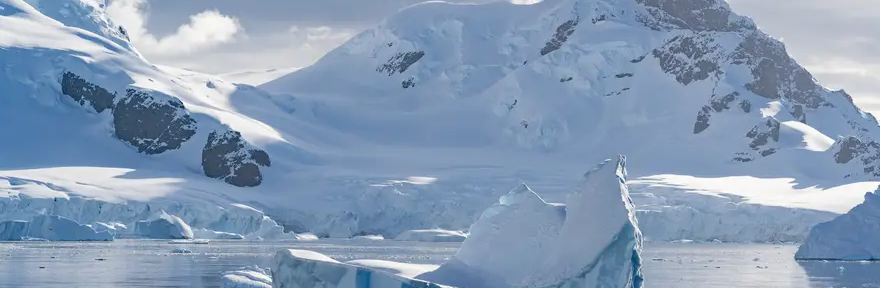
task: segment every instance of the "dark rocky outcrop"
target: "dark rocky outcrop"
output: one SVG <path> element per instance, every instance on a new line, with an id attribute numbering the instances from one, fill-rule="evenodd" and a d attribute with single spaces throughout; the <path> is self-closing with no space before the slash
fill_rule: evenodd
<path id="1" fill-rule="evenodd" d="M 166 99 L 157 99 L 148 92 L 134 89 L 126 89 L 126 96 L 119 101 L 113 111 L 115 134 L 117 138 L 133 146 L 141 153 L 149 155 L 159 154 L 169 150 L 178 149 L 196 133 L 196 122 L 186 110 L 182 102 L 175 98 Z"/>
<path id="2" fill-rule="evenodd" d="M 807 123 L 806 117 L 806 113 L 805 113 L 802 105 L 794 105 L 791 111 L 791 115 L 798 121 L 805 124 Z"/>
<path id="3" fill-rule="evenodd" d="M 422 51 L 417 51 L 413 52 L 398 53 L 393 56 L 384 64 L 376 69 L 376 71 L 382 73 L 387 73 L 389 77 L 397 73 L 403 73 L 411 66 L 421 59 L 426 54 Z"/>
<path id="4" fill-rule="evenodd" d="M 402 82 L 402 86 L 404 89 L 413 87 L 416 85 L 414 81 L 414 78 L 410 78 Z"/>
<path id="5" fill-rule="evenodd" d="M 96 112 L 100 113 L 108 109 L 113 109 L 115 97 L 117 96 L 115 92 L 111 92 L 95 84 L 89 82 L 70 71 L 63 73 L 61 83 L 62 93 L 70 97 L 82 106 L 90 105 Z"/>
<path id="6" fill-rule="evenodd" d="M 202 153 L 202 164 L 203 170 L 206 176 L 217 179 L 221 179 L 230 184 L 241 187 L 252 187 L 261 184 L 263 177 L 259 167 L 268 167 L 272 165 L 269 156 L 265 151 L 251 147 L 242 137 L 240 132 L 234 131 L 228 131 L 222 132 L 214 131 L 209 136 Z"/>
<path id="7" fill-rule="evenodd" d="M 554 35 L 545 45 L 546 46 L 541 49 L 540 53 L 542 56 L 550 53 L 559 49 L 564 43 L 568 41 L 568 37 L 572 35 L 575 31 L 575 27 L 579 24 L 579 19 L 575 19 L 567 21 L 558 26 Z"/>
<path id="8" fill-rule="evenodd" d="M 777 99 L 782 98 L 792 103 L 802 105 L 806 108 L 815 109 L 821 106 L 832 106 L 821 95 L 822 88 L 816 82 L 811 74 L 789 57 L 782 43 L 760 32 L 756 31 L 747 35 L 736 49 L 732 56 L 733 64 L 740 64 L 749 66 L 755 81 L 746 84 L 745 88 L 760 96 L 771 99 Z"/>
<path id="9" fill-rule="evenodd" d="M 668 74 L 674 75 L 677 81 L 685 85 L 698 81 L 705 80 L 720 73 L 719 58 L 716 54 L 720 49 L 711 35 L 698 35 L 689 36 L 677 36 L 668 41 L 665 45 L 653 51 L 653 56 L 659 60 L 661 69 Z"/>
<path id="10" fill-rule="evenodd" d="M 864 175 L 875 179 L 880 176 L 880 169 L 877 168 L 880 164 L 880 143 L 869 139 L 863 139 L 853 136 L 841 137 L 830 150 L 835 151 L 834 156 L 835 162 L 839 164 L 846 164 L 858 159 L 861 171 Z M 855 175 L 846 175 L 847 178 Z"/>
<path id="11" fill-rule="evenodd" d="M 697 120 L 694 127 L 693 133 L 698 134 L 706 130 L 710 125 L 710 120 L 713 113 L 719 113 L 730 109 L 730 104 L 737 100 L 740 94 L 738 92 L 734 92 L 721 97 L 713 96 L 708 105 L 702 107 L 700 112 L 698 112 Z M 746 113 L 749 112 L 743 109 Z"/>
<path id="12" fill-rule="evenodd" d="M 743 99 L 740 103 L 739 105 L 742 111 L 746 113 L 750 113 L 751 111 L 751 102 L 745 99 Z"/>
<path id="13" fill-rule="evenodd" d="M 636 2 L 645 6 L 649 14 L 636 18 L 648 27 L 655 30 L 682 29 L 697 31 L 728 31 L 751 30 L 756 29 L 754 23 L 744 18 L 731 21 L 732 11 L 722 1 L 716 0 L 636 0 Z"/>
<path id="14" fill-rule="evenodd" d="M 775 153 L 775 148 L 766 148 L 772 139 L 773 142 L 778 142 L 780 134 L 780 122 L 774 118 L 769 118 L 762 124 L 757 125 L 746 134 L 746 137 L 752 139 L 749 146 L 752 150 L 759 151 L 762 156 L 768 156 Z"/>

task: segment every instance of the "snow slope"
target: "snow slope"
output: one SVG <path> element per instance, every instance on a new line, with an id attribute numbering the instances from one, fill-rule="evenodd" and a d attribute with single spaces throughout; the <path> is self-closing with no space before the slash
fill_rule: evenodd
<path id="1" fill-rule="evenodd" d="M 301 69 L 302 68 L 288 68 L 284 69 L 271 69 L 263 71 L 248 71 L 225 73 L 216 75 L 231 82 L 256 86 L 266 83 Z"/>
<path id="2" fill-rule="evenodd" d="M 874 185 L 878 127 L 873 117 L 855 107 L 844 92 L 824 89 L 787 56 L 781 43 L 760 32 L 748 18 L 731 14 L 726 4 L 712 0 L 669 1 L 665 0 L 549 0 L 533 5 L 456 5 L 436 1 L 407 8 L 328 54 L 314 65 L 256 87 L 190 71 L 153 65 L 141 56 L 95 0 L 24 1 L 0 0 L 0 118 L 11 141 L 0 141 L 0 188 L 8 194 L 0 199 L 0 220 L 26 220 L 41 214 L 59 215 L 84 223 L 133 223 L 156 217 L 160 210 L 178 217 L 193 228 L 239 234 L 247 238 L 295 237 L 282 231 L 333 237 L 379 234 L 389 239 L 404 231 L 418 229 L 464 230 L 508 187 L 526 181 L 550 202 L 562 202 L 567 191 L 563 183 L 582 165 L 616 153 L 628 154 L 635 165 L 630 167 L 633 193 L 647 238 L 746 241 L 785 241 L 802 239 L 811 225 L 830 219 L 860 202 L 864 185 Z"/>
<path id="3" fill-rule="evenodd" d="M 880 195 L 875 191 L 864 194 L 864 203 L 858 205 L 848 212 L 830 221 L 816 225 L 811 230 L 806 240 L 799 248 L 795 255 L 795 259 L 806 260 L 856 260 L 871 261 L 880 260 L 880 245 L 878 241 L 880 237 Z"/>

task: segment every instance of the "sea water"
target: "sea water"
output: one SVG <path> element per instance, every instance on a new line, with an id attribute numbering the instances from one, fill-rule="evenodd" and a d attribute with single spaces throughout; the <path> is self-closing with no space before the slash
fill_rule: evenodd
<path id="1" fill-rule="evenodd" d="M 316 250 L 340 261 L 360 259 L 378 259 L 421 264 L 440 264 L 456 252 L 458 244 L 358 240 L 337 240 L 274 242 L 212 241 L 208 244 L 171 244 L 166 241 L 138 240 L 119 240 L 105 243 L 18 242 L 0 243 L 0 287 L 196 287 L 221 287 L 220 278 L 223 272 L 254 265 L 268 268 L 275 251 L 287 248 Z M 842 262 L 797 262 L 792 258 L 797 247 L 792 245 L 741 244 L 651 243 L 645 244 L 643 273 L 648 287 L 700 288 L 705 287 L 880 287 L 880 263 Z"/>

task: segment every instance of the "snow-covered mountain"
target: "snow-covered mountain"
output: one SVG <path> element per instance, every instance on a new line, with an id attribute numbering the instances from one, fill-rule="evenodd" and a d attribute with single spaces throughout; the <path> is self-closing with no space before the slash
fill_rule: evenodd
<path id="1" fill-rule="evenodd" d="M 875 178 L 872 145 L 880 132 L 876 120 L 853 105 L 851 97 L 842 91 L 829 91 L 818 84 L 810 74 L 789 57 L 782 43 L 761 32 L 749 18 L 736 15 L 722 1 L 698 0 L 549 0 L 533 5 L 494 4 L 474 6 L 432 2 L 407 8 L 377 28 L 361 34 L 306 69 L 260 86 L 271 91 L 335 95 L 390 115 L 401 125 L 422 124 L 431 134 L 417 138 L 410 134 L 394 137 L 372 131 L 390 124 L 358 118 L 364 141 L 403 145 L 439 142 L 460 148 L 493 146 L 512 154 L 535 152 L 591 159 L 619 152 L 637 155 L 639 174 L 670 173 L 729 175 L 729 171 L 746 171 L 759 176 L 821 175 L 826 178 Z"/>
<path id="2" fill-rule="evenodd" d="M 375 28 L 361 33 L 311 66 L 254 88 L 192 71 L 152 65 L 129 43 L 125 31 L 107 18 L 98 0 L 0 0 L 0 88 L 4 99 L 0 115 L 8 140 L 0 143 L 0 188 L 11 193 L 0 201 L 0 220 L 26 220 L 39 213 L 57 214 L 83 222 L 132 222 L 148 218 L 160 210 L 179 217 L 194 228 L 248 234 L 274 225 L 267 215 L 292 231 L 339 237 L 361 234 L 383 234 L 387 239 L 404 230 L 429 228 L 466 229 L 508 186 L 527 181 L 550 201 L 560 201 L 569 187 L 562 185 L 584 165 L 621 153 L 629 155 L 632 192 L 646 239 L 798 240 L 813 226 L 853 207 L 880 172 L 875 170 L 880 151 L 877 120 L 857 108 L 845 92 L 824 89 L 786 53 L 783 44 L 761 32 L 750 19 L 735 14 L 719 0 L 548 0 L 532 5 L 499 4 L 469 5 L 429 2 L 404 9 Z"/>

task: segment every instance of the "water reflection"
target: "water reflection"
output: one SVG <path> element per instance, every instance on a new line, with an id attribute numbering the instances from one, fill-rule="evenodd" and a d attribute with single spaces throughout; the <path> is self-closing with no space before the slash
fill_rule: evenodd
<path id="1" fill-rule="evenodd" d="M 798 261 L 798 263 L 806 272 L 810 280 L 811 287 L 880 287 L 880 262 L 847 262 L 825 261 Z"/>

